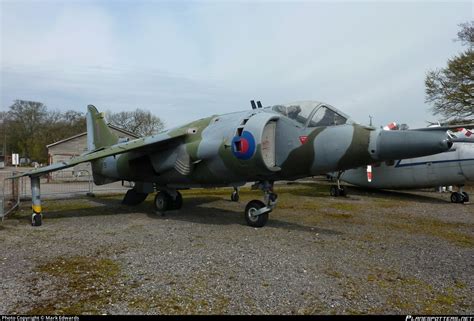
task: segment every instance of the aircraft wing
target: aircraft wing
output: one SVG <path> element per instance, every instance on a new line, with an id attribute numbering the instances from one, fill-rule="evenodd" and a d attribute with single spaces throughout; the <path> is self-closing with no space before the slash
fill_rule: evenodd
<path id="1" fill-rule="evenodd" d="M 16 175 L 8 178 L 15 178 L 27 176 L 39 176 L 51 172 L 71 167 L 78 164 L 91 161 L 106 157 L 133 151 L 142 152 L 153 152 L 163 150 L 168 148 L 172 145 L 177 143 L 188 133 L 182 132 L 171 137 L 166 131 L 160 134 L 137 139 L 127 142 L 118 144 L 108 147 L 95 150 L 70 159 L 71 160 L 56 163 Z"/>

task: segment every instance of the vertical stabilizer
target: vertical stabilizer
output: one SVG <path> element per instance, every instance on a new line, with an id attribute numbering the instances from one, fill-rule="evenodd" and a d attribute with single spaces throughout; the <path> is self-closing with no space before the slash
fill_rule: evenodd
<path id="1" fill-rule="evenodd" d="M 99 148 L 113 145 L 118 142 L 118 138 L 110 129 L 107 125 L 105 121 L 105 117 L 104 113 L 99 113 L 96 107 L 92 105 L 88 105 L 87 122 L 87 145 L 88 151 L 92 151 Z"/>

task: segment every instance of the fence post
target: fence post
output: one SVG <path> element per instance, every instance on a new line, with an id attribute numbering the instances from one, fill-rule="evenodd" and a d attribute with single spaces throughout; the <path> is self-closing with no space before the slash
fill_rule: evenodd
<path id="1" fill-rule="evenodd" d="M 11 183 L 12 188 L 12 192 L 11 193 L 12 197 L 11 201 L 12 201 L 16 202 L 19 198 L 19 179 L 12 179 L 12 185 Z M 12 172 L 12 176 L 14 176 L 18 173 L 15 172 Z"/>

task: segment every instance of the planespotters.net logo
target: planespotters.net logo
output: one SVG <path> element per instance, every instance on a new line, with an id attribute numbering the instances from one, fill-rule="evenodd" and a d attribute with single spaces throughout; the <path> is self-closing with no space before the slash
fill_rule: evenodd
<path id="1" fill-rule="evenodd" d="M 415 316 L 407 315 L 405 319 L 405 321 L 474 321 L 474 317 L 470 316 Z"/>

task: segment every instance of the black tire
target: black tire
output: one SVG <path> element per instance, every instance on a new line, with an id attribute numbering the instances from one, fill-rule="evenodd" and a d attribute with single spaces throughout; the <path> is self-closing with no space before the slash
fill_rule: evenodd
<path id="1" fill-rule="evenodd" d="M 451 202 L 454 203 L 461 203 L 463 198 L 462 194 L 461 194 L 457 192 L 453 192 L 451 195 Z"/>
<path id="2" fill-rule="evenodd" d="M 347 194 L 347 192 L 344 186 L 341 186 L 339 189 L 339 195 L 345 197 Z"/>
<path id="3" fill-rule="evenodd" d="M 122 204 L 126 205 L 133 206 L 137 205 L 143 202 L 147 198 L 148 194 L 149 193 L 142 193 L 138 192 L 134 189 L 129 189 L 125 195 L 123 201 L 122 199 Z"/>
<path id="4" fill-rule="evenodd" d="M 240 197 L 238 192 L 234 191 L 231 194 L 231 201 L 236 202 L 238 202 Z"/>
<path id="5" fill-rule="evenodd" d="M 32 226 L 41 226 L 42 224 L 42 215 L 40 214 L 35 214 L 33 215 Z"/>
<path id="6" fill-rule="evenodd" d="M 172 200 L 168 193 L 160 191 L 156 195 L 154 200 L 154 204 L 155 210 L 161 213 L 162 213 L 170 209 L 170 205 L 172 201 Z"/>
<path id="7" fill-rule="evenodd" d="M 245 219 L 248 225 L 252 227 L 262 227 L 267 223 L 269 214 L 270 212 L 265 213 L 257 216 L 253 216 L 252 213 L 259 210 L 264 207 L 266 207 L 264 203 L 258 200 L 251 200 L 247 205 L 245 209 L 245 214 L 244 212 Z"/>
<path id="8" fill-rule="evenodd" d="M 466 192 L 462 192 L 463 198 L 463 202 L 467 203 L 468 201 L 469 203 L 469 196 Z"/>
<path id="9" fill-rule="evenodd" d="M 182 208 L 183 202 L 182 194 L 178 191 L 176 191 L 177 194 L 175 199 L 173 201 L 172 197 L 170 197 L 171 201 L 170 202 L 170 209 L 174 210 L 178 210 Z"/>
<path id="10" fill-rule="evenodd" d="M 332 185 L 330 188 L 330 195 L 334 197 L 338 197 L 340 194 L 340 190 L 336 187 L 338 186 Z"/>

